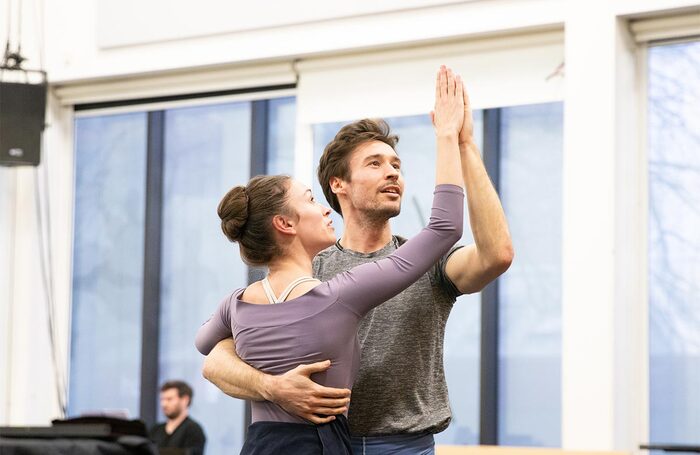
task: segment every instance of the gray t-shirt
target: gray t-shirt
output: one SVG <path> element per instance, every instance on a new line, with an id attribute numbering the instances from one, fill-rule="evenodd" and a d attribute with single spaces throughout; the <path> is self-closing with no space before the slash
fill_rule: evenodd
<path id="1" fill-rule="evenodd" d="M 273 374 L 281 374 L 300 365 L 331 359 L 331 366 L 328 370 L 311 376 L 314 381 L 330 387 L 352 388 L 359 367 L 360 349 L 357 333 L 360 321 L 373 308 L 396 295 L 425 274 L 442 255 L 461 237 L 464 193 L 461 187 L 453 185 L 438 185 L 435 190 L 430 222 L 426 228 L 387 257 L 363 263 L 335 275 L 303 295 L 276 305 L 254 304 L 239 300 L 245 289 L 236 290 L 222 302 L 212 316 L 198 331 L 195 343 L 199 351 L 206 355 L 221 340 L 233 335 L 239 357 L 257 369 Z M 301 418 L 290 414 L 273 402 L 256 401 L 251 404 L 253 421 L 304 422 Z"/>
<path id="2" fill-rule="evenodd" d="M 361 322 L 358 333 L 361 347 L 360 370 L 353 387 L 349 415 L 350 430 L 353 436 L 371 436 L 426 432 L 435 433 L 442 431 L 449 425 L 451 414 L 443 365 L 443 350 L 445 326 L 456 297 L 461 294 L 445 274 L 445 265 L 450 255 L 460 247 L 454 247 L 426 273 L 407 289 L 369 312 Z M 390 243 L 376 252 L 366 254 L 344 249 L 337 243 L 318 254 L 314 261 L 314 275 L 325 282 L 336 275 L 359 265 L 386 257 L 396 250 L 406 240 L 395 236 Z"/>

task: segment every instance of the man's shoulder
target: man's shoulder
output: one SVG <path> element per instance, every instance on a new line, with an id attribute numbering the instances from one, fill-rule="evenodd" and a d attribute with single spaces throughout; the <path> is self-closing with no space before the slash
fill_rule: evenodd
<path id="1" fill-rule="evenodd" d="M 344 264 L 342 252 L 335 244 L 318 253 L 313 260 L 313 275 L 321 280 L 326 281 L 332 278 L 333 276 L 350 267 L 352 264 Z"/>
<path id="2" fill-rule="evenodd" d="M 197 431 L 202 432 L 203 432 L 203 428 L 200 423 L 196 421 L 196 420 L 189 416 L 188 416 L 184 423 L 186 423 L 188 429 Z"/>
<path id="3" fill-rule="evenodd" d="M 333 244 L 320 252 L 315 256 L 314 261 L 315 262 L 321 261 L 330 257 L 337 253 L 339 253 L 342 251 L 337 248 L 336 244 Z"/>

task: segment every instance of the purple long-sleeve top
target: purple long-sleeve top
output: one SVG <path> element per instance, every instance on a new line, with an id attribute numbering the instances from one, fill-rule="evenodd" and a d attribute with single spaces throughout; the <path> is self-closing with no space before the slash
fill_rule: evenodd
<path id="1" fill-rule="evenodd" d="M 351 388 L 358 371 L 360 351 L 357 335 L 358 325 L 363 316 L 373 308 L 404 290 L 421 276 L 462 237 L 464 194 L 460 186 L 444 184 L 436 186 L 429 225 L 386 258 L 352 268 L 319 285 L 301 296 L 278 304 L 252 304 L 239 300 L 245 289 L 238 289 L 221 302 L 214 314 L 198 331 L 195 343 L 200 353 L 207 355 L 220 340 L 233 336 L 239 357 L 254 368 L 269 374 L 282 374 L 302 364 L 331 360 L 329 370 L 312 375 L 313 381 L 326 386 L 340 388 Z M 255 400 L 252 405 L 252 422 L 265 421 L 308 423 L 303 419 L 287 412 L 273 402 Z M 391 372 L 377 372 L 384 375 Z"/>

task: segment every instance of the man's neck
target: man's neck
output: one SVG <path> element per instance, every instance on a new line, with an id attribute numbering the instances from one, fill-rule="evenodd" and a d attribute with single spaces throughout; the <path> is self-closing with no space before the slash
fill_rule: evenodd
<path id="1" fill-rule="evenodd" d="M 171 434 L 177 429 L 184 420 L 188 417 L 188 411 L 182 411 L 179 416 L 173 419 L 168 419 L 166 422 L 166 433 Z"/>
<path id="2" fill-rule="evenodd" d="M 341 247 L 362 253 L 371 253 L 379 250 L 389 243 L 392 237 L 391 227 L 388 220 L 377 222 L 350 218 L 344 220 L 344 232 L 340 241 Z"/>

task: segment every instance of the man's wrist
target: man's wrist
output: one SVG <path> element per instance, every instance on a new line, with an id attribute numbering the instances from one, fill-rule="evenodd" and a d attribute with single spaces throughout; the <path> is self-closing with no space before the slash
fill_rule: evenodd
<path id="1" fill-rule="evenodd" d="M 478 154 L 478 148 L 473 138 L 468 138 L 470 139 L 464 140 L 465 141 L 460 140 L 459 145 L 460 150 L 462 153 L 469 152 L 477 152 Z"/>
<path id="2" fill-rule="evenodd" d="M 273 375 L 265 374 L 263 373 L 261 377 L 259 394 L 267 401 L 274 402 L 274 390 L 276 390 L 276 381 L 277 377 Z"/>

